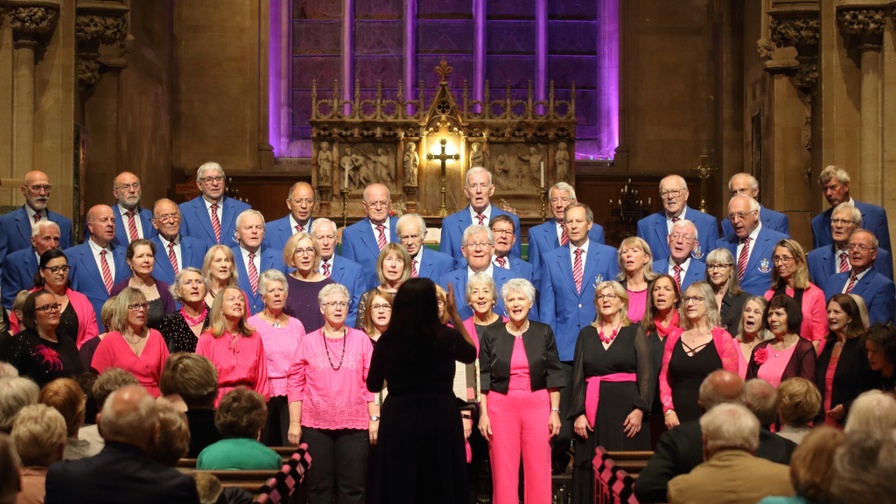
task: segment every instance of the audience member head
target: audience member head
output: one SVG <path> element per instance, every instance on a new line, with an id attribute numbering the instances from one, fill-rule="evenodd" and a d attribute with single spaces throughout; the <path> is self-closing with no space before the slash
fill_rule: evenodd
<path id="1" fill-rule="evenodd" d="M 893 376 L 896 365 L 896 327 L 890 324 L 875 324 L 869 328 L 865 338 L 865 345 L 867 357 L 870 366 L 873 371 L 880 372 L 882 376 L 888 378 Z"/>
<path id="2" fill-rule="evenodd" d="M 801 377 L 791 377 L 781 382 L 777 390 L 778 402 L 778 414 L 781 424 L 793 427 L 807 427 L 818 413 L 821 406 L 821 394 L 814 383 Z"/>
<path id="3" fill-rule="evenodd" d="M 16 377 L 20 376 L 16 367 L 9 363 L 4 361 L 0 361 L 0 379 L 7 378 Z"/>
<path id="4" fill-rule="evenodd" d="M 97 419 L 99 431 L 106 443 L 117 442 L 135 446 L 148 453 L 154 448 L 157 443 L 159 432 L 158 403 L 141 385 L 126 385 L 110 394 L 103 406 L 102 410 Z"/>
<path id="5" fill-rule="evenodd" d="M 825 167 L 819 176 L 818 182 L 822 189 L 824 195 L 830 206 L 835 207 L 840 204 L 850 200 L 850 178 L 847 172 L 843 169 L 834 165 L 830 165 Z"/>
<path id="6" fill-rule="evenodd" d="M 388 219 L 392 204 L 390 191 L 387 186 L 379 183 L 375 183 L 369 185 L 364 189 L 362 203 L 369 221 L 375 225 L 382 224 Z"/>
<path id="7" fill-rule="evenodd" d="M 848 433 L 854 432 L 869 436 L 880 438 L 890 434 L 896 426 L 896 400 L 892 395 L 876 390 L 870 390 L 859 395 L 851 405 L 844 429 Z"/>
<path id="8" fill-rule="evenodd" d="M 0 379 L 0 432 L 8 434 L 12 427 L 13 419 L 20 410 L 26 406 L 37 403 L 40 390 L 36 383 L 27 378 L 21 377 L 12 377 Z"/>
<path id="9" fill-rule="evenodd" d="M 21 475 L 20 477 L 21 464 L 13 442 L 7 434 L 0 432 L 0 504 L 16 504 L 18 494 L 21 489 Z"/>
<path id="10" fill-rule="evenodd" d="M 841 503 L 863 502 L 876 503 L 890 502 L 896 494 L 896 439 L 891 431 L 880 437 L 870 436 L 863 432 L 847 430 L 843 442 L 834 455 L 833 477 L 831 483 L 831 492 L 834 502 Z M 853 417 L 852 411 L 849 418 Z"/>
<path id="11" fill-rule="evenodd" d="M 212 473 L 203 471 L 197 471 L 190 474 L 196 481 L 197 490 L 200 504 L 214 504 L 218 503 L 224 489 L 220 479 Z"/>
<path id="12" fill-rule="evenodd" d="M 196 175 L 196 184 L 202 195 L 202 197 L 211 203 L 218 203 L 223 199 L 225 190 L 226 178 L 223 168 L 219 163 L 209 161 L 198 167 Z"/>
<path id="13" fill-rule="evenodd" d="M 466 182 L 464 188 L 464 193 L 470 202 L 470 205 L 474 212 L 481 213 L 490 205 L 490 197 L 494 194 L 495 186 L 493 182 L 491 173 L 486 169 L 482 167 L 472 167 L 466 174 Z"/>
<path id="14" fill-rule="evenodd" d="M 766 428 L 775 422 L 777 417 L 778 405 L 778 396 L 774 387 L 770 384 L 762 379 L 755 378 L 745 382 L 745 386 L 746 406 L 758 419 L 761 425 Z"/>
<path id="15" fill-rule="evenodd" d="M 244 387 L 239 387 L 224 394 L 215 413 L 215 423 L 216 427 L 223 438 L 241 438 L 258 439 L 267 416 L 267 408 L 264 397 L 259 393 Z"/>
<path id="16" fill-rule="evenodd" d="M 182 217 L 179 207 L 173 200 L 163 198 L 156 201 L 153 207 L 153 217 L 151 222 L 153 226 L 158 232 L 161 237 L 170 242 L 175 240 L 179 234 Z"/>
<path id="17" fill-rule="evenodd" d="M 823 425 L 817 427 L 810 432 L 793 452 L 790 463 L 791 482 L 797 495 L 803 497 L 809 502 L 821 504 L 832 504 L 831 485 L 834 478 L 834 459 L 836 451 L 842 444 L 845 436 L 841 430 L 829 426 Z"/>
<path id="18" fill-rule="evenodd" d="M 98 411 L 97 402 L 93 391 L 93 387 L 99 377 L 98 373 L 91 371 L 76 374 L 73 378 L 75 380 L 85 397 L 86 402 L 85 407 L 84 424 L 95 424 Z"/>
<path id="19" fill-rule="evenodd" d="M 760 424 L 756 417 L 746 408 L 740 404 L 726 403 L 717 406 L 704 413 L 699 420 L 703 438 L 704 459 L 709 460 L 712 455 L 720 450 L 741 450 L 754 454 L 759 444 Z"/>
<path id="20" fill-rule="evenodd" d="M 192 352 L 177 352 L 169 356 L 164 365 L 159 382 L 160 391 L 165 395 L 177 394 L 182 398 L 188 409 L 214 409 L 214 404 L 218 391 L 218 377 L 217 370 L 214 365 L 207 357 Z"/>
<path id="21" fill-rule="evenodd" d="M 113 367 L 108 367 L 97 378 L 92 387 L 93 395 L 96 401 L 98 411 L 102 411 L 106 400 L 113 392 L 127 385 L 138 385 L 139 383 L 135 376 L 129 372 L 119 368 Z"/>
<path id="22" fill-rule="evenodd" d="M 61 413 L 52 407 L 44 404 L 35 404 L 24 407 L 14 419 L 10 436 L 15 445 L 16 451 L 23 465 L 27 467 L 32 466 L 47 467 L 62 459 L 67 437 L 65 421 Z"/>
<path id="23" fill-rule="evenodd" d="M 67 437 L 77 437 L 79 429 L 83 425 L 85 418 L 86 396 L 77 382 L 69 378 L 59 378 L 48 383 L 41 390 L 38 399 L 39 403 L 47 405 L 54 408 L 60 412 L 65 420 Z"/>
<path id="24" fill-rule="evenodd" d="M 687 203 L 689 193 L 686 182 L 683 177 L 676 175 L 668 175 L 661 180 L 659 186 L 659 194 L 666 214 L 670 217 L 676 217 L 680 215 Z"/>
<path id="25" fill-rule="evenodd" d="M 188 454 L 191 437 L 188 422 L 184 413 L 177 411 L 175 407 L 169 403 L 161 402 L 158 407 L 159 434 L 157 443 L 150 452 L 150 457 L 168 466 L 175 467 L 179 459 L 184 458 Z"/>
<path id="26" fill-rule="evenodd" d="M 709 374 L 703 381 L 699 389 L 699 404 L 704 411 L 708 411 L 720 404 L 727 403 L 733 403 L 742 405 L 746 403 L 744 383 L 743 379 L 735 373 L 723 369 L 719 369 Z"/>

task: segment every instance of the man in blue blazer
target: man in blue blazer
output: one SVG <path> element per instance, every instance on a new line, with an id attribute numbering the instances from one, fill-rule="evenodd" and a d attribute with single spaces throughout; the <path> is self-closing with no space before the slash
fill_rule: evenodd
<path id="1" fill-rule="evenodd" d="M 465 262 L 462 246 L 462 236 L 467 227 L 473 224 L 488 226 L 490 219 L 498 215 L 507 215 L 514 221 L 514 232 L 516 236 L 520 236 L 519 218 L 515 215 L 491 205 L 490 198 L 494 193 L 495 189 L 491 173 L 483 167 L 474 167 L 467 172 L 464 193 L 470 202 L 468 206 L 453 214 L 443 218 L 439 251 L 451 255 L 455 260 L 458 267 L 463 266 Z M 518 240 L 510 252 L 511 257 L 521 258 L 521 245 Z"/>
<path id="2" fill-rule="evenodd" d="M 768 290 L 771 284 L 771 273 L 774 268 L 772 258 L 777 241 L 788 238 L 787 235 L 768 229 L 761 225 L 759 204 L 749 196 L 738 195 L 731 198 L 728 207 L 729 213 L 728 217 L 734 227 L 734 233 L 718 241 L 717 246 L 721 248 L 726 248 L 733 254 L 741 288 L 752 295 L 761 296 Z M 744 247 L 746 247 L 744 268 L 742 272 L 738 267 Z"/>
<path id="3" fill-rule="evenodd" d="M 3 264 L 2 277 L 0 281 L 0 300 L 4 308 L 11 309 L 14 299 L 21 290 L 28 290 L 34 286 L 34 277 L 38 270 L 40 256 L 45 252 L 59 247 L 60 237 L 59 225 L 49 220 L 42 220 L 32 226 L 31 248 L 20 250 L 6 256 Z"/>
<path id="4" fill-rule="evenodd" d="M 196 182 L 201 194 L 195 198 L 180 205 L 183 226 L 182 234 L 198 239 L 210 247 L 218 243 L 232 248 L 237 245 L 234 234 L 236 217 L 245 210 L 251 208 L 247 203 L 225 196 L 225 175 L 222 166 L 215 162 L 207 162 L 200 166 L 197 171 Z"/>
<path id="5" fill-rule="evenodd" d="M 807 255 L 807 262 L 811 281 L 817 286 L 824 291 L 834 274 L 850 271 L 848 241 L 853 232 L 861 228 L 862 219 L 861 212 L 850 203 L 846 201 L 834 208 L 832 213 L 831 226 L 832 244 L 810 251 Z M 877 251 L 877 257 L 872 266 L 877 272 L 892 281 L 893 277 L 893 267 L 890 253 L 880 247 Z"/>
<path id="6" fill-rule="evenodd" d="M 113 195 L 118 203 L 112 206 L 116 221 L 115 224 L 116 234 L 112 244 L 117 247 L 126 247 L 134 240 L 143 238 L 150 239 L 158 234 L 152 224 L 152 213 L 139 205 L 142 193 L 142 188 L 140 180 L 136 175 L 130 172 L 122 172 L 116 176 L 113 182 Z M 89 230 L 85 230 L 85 239 L 89 238 Z"/>
<path id="7" fill-rule="evenodd" d="M 705 250 L 706 246 L 710 248 L 719 240 L 718 224 L 716 218 L 710 215 L 691 208 L 687 204 L 689 193 L 686 182 L 683 177 L 676 175 L 669 175 L 660 182 L 660 195 L 664 210 L 639 220 L 637 227 L 637 235 L 644 239 L 649 245 L 653 257 L 669 257 L 670 253 L 667 237 L 671 233 L 672 225 L 680 219 L 690 220 L 696 228 L 701 242 L 692 254 L 693 258 L 705 262 L 705 257 L 709 250 Z"/>
<path id="8" fill-rule="evenodd" d="M 87 213 L 87 225 L 90 232 L 90 238 L 80 245 L 64 250 L 70 267 L 69 278 L 73 290 L 80 292 L 87 297 L 94 309 L 100 330 L 104 330 L 101 320 L 101 307 L 110 296 L 112 285 L 129 278 L 130 272 L 125 260 L 125 248 L 112 245 L 115 234 L 115 222 L 113 210 L 107 204 L 93 206 Z M 108 272 L 104 266 L 108 267 Z"/>
<path id="9" fill-rule="evenodd" d="M 265 234 L 265 224 L 263 215 L 259 211 L 249 208 L 238 215 L 236 221 L 236 234 L 239 245 L 232 248 L 238 275 L 238 285 L 248 297 L 250 315 L 254 315 L 264 310 L 264 303 L 261 292 L 262 288 L 260 277 L 263 272 L 272 269 L 285 273 L 286 269 L 282 259 L 282 252 L 268 248 L 262 246 Z M 253 285 L 252 279 L 256 280 Z"/>
<path id="10" fill-rule="evenodd" d="M 300 232 L 310 232 L 312 223 L 312 214 L 316 199 L 314 189 L 306 182 L 297 182 L 290 189 L 286 202 L 290 214 L 279 219 L 266 223 L 265 245 L 277 251 L 282 251 L 287 240 L 294 234 Z"/>
<path id="11" fill-rule="evenodd" d="M 680 280 L 680 291 L 683 292 L 695 281 L 705 280 L 706 267 L 705 262 L 692 260 L 691 256 L 693 252 L 699 245 L 698 239 L 699 235 L 694 225 L 689 220 L 683 219 L 675 223 L 668 238 L 668 243 L 670 250 L 670 257 L 653 261 L 653 270 L 658 273 L 667 273 L 675 279 Z"/>
<path id="12" fill-rule="evenodd" d="M 207 248 L 203 242 L 194 238 L 181 235 L 180 230 L 182 219 L 179 207 L 171 199 L 163 198 L 154 203 L 152 225 L 158 233 L 149 240 L 156 245 L 156 256 L 152 276 L 158 280 L 173 285 L 177 273 L 184 268 L 193 267 L 201 270 Z"/>
<path id="13" fill-rule="evenodd" d="M 523 278 L 534 284 L 534 269 L 531 264 L 519 258 L 510 257 L 510 252 L 516 241 L 516 237 L 514 233 L 514 223 L 510 217 L 503 215 L 498 215 L 491 219 L 489 227 L 493 234 L 495 242 L 493 262 L 497 267 L 511 271 L 516 278 Z"/>
<path id="14" fill-rule="evenodd" d="M 874 270 L 872 266 L 876 260 L 879 247 L 876 237 L 868 230 L 857 230 L 849 239 L 849 259 L 852 270 L 836 274 L 830 279 L 824 292 L 826 299 L 830 299 L 834 294 L 843 293 L 856 294 L 864 300 L 867 308 L 870 324 L 894 322 L 894 311 L 896 311 L 896 289 L 893 282 Z"/>
<path id="15" fill-rule="evenodd" d="M 407 250 L 411 258 L 412 277 L 428 278 L 437 284 L 443 275 L 455 269 L 455 261 L 450 255 L 429 249 L 424 244 L 424 239 L 426 235 L 426 227 L 424 219 L 419 214 L 406 214 L 397 220 L 396 226 L 398 239 Z"/>
<path id="16" fill-rule="evenodd" d="M 564 222 L 564 215 L 565 209 L 568 205 L 577 201 L 574 188 L 566 182 L 557 182 L 550 190 L 550 208 L 554 219 L 532 227 L 528 230 L 528 241 L 527 260 L 533 267 L 534 284 L 538 287 L 541 277 L 542 257 L 553 250 L 568 243 Z M 604 228 L 595 222 L 589 232 L 589 240 L 601 244 L 605 244 Z"/>
<path id="17" fill-rule="evenodd" d="M 26 173 L 21 191 L 25 198 L 25 204 L 20 208 L 0 216 L 0 265 L 6 256 L 16 251 L 31 248 L 32 225 L 38 220 L 49 220 L 56 223 L 60 229 L 60 247 L 64 249 L 73 246 L 72 223 L 70 219 L 49 210 L 47 206 L 52 188 L 46 174 L 40 171 L 33 171 Z"/>
<path id="18" fill-rule="evenodd" d="M 460 317 L 465 320 L 473 315 L 473 311 L 466 301 L 466 288 L 469 278 L 476 273 L 484 272 L 494 279 L 499 294 L 495 308 L 495 312 L 499 315 L 505 315 L 505 308 L 500 293 L 501 288 L 505 282 L 515 277 L 510 271 L 494 267 L 491 261 L 494 251 L 494 238 L 490 230 L 486 226 L 472 225 L 464 232 L 462 249 L 465 255 L 466 265 L 443 275 L 439 283 L 447 292 L 449 284 L 453 286 L 456 304 Z M 529 317 L 536 321 L 537 306 L 534 305 Z"/>
<path id="19" fill-rule="evenodd" d="M 831 233 L 831 219 L 833 208 L 844 202 L 852 202 L 854 206 L 860 210 L 862 217 L 862 228 L 870 231 L 877 237 L 881 249 L 892 251 L 891 247 L 887 215 L 884 209 L 876 205 L 855 201 L 850 195 L 850 178 L 847 172 L 841 168 L 832 165 L 825 168 L 819 176 L 819 183 L 826 199 L 831 206 L 828 210 L 814 217 L 811 222 L 811 226 L 813 234 L 813 248 L 819 248 L 834 242 Z"/>
<path id="20" fill-rule="evenodd" d="M 319 272 L 331 278 L 337 283 L 344 285 L 349 290 L 351 301 L 346 319 L 346 326 L 355 327 L 358 307 L 361 295 L 368 290 L 373 288 L 374 284 L 368 284 L 369 276 L 364 274 L 361 265 L 344 257 L 334 254 L 337 242 L 337 224 L 331 220 L 326 218 L 315 218 L 311 228 L 311 233 L 317 241 L 321 257 Z"/>
<path id="21" fill-rule="evenodd" d="M 758 201 L 759 189 L 759 184 L 757 179 L 750 174 L 741 172 L 736 174 L 729 179 L 728 187 L 732 196 L 739 194 L 743 194 L 749 196 Z M 777 231 L 789 236 L 789 220 L 785 214 L 772 210 L 760 204 L 760 217 L 763 227 Z M 721 219 L 722 236 L 729 236 L 733 231 L 733 227 L 727 219 Z"/>
<path id="22" fill-rule="evenodd" d="M 375 286 L 379 283 L 376 272 L 376 264 L 379 253 L 386 243 L 397 241 L 396 230 L 397 217 L 390 217 L 391 203 L 391 195 L 389 190 L 384 184 L 371 184 L 364 190 L 362 203 L 368 216 L 343 230 L 342 243 L 342 255 L 347 258 L 356 262 L 362 266 L 367 285 Z"/>
<path id="23" fill-rule="evenodd" d="M 595 288 L 601 282 L 615 279 L 619 271 L 616 252 L 614 248 L 591 241 L 588 234 L 593 224 L 593 213 L 589 207 L 581 203 L 571 203 L 565 210 L 565 222 L 569 243 L 544 254 L 540 290 L 540 319 L 553 329 L 566 385 L 561 391 L 560 404 L 561 431 L 553 443 L 552 466 L 555 470 L 563 470 L 569 462 L 568 451 L 572 437 L 572 423 L 567 416 L 572 394 L 572 367 L 575 347 L 579 332 L 596 318 L 595 299 Z M 578 257 L 581 261 L 582 273 L 581 285 L 576 284 L 574 272 Z"/>

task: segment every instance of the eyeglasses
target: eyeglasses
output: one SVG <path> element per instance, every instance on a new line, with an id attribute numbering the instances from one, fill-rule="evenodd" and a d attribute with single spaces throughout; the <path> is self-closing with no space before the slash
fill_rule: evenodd
<path id="1" fill-rule="evenodd" d="M 370 306 L 371 310 L 376 311 L 390 311 L 392 310 L 392 306 L 388 304 L 384 303 L 382 304 L 375 304 Z"/>
<path id="2" fill-rule="evenodd" d="M 692 302 L 696 304 L 701 303 L 705 300 L 704 297 L 696 296 L 691 296 L 687 297 L 683 297 L 681 301 L 685 304 Z"/>
<path id="3" fill-rule="evenodd" d="M 772 259 L 773 263 L 788 264 L 793 262 L 795 258 L 788 256 L 773 256 Z"/>
<path id="4" fill-rule="evenodd" d="M 729 268 L 733 266 L 733 264 L 725 263 L 717 263 L 713 264 L 707 264 L 706 268 L 708 269 L 706 270 L 721 270 Z"/>
<path id="5" fill-rule="evenodd" d="M 364 203 L 366 206 L 374 208 L 387 207 L 389 206 L 391 202 L 389 201 L 371 201 L 369 202 L 365 201 Z"/>
<path id="6" fill-rule="evenodd" d="M 514 236 L 514 232 L 511 228 L 511 230 L 497 229 L 493 229 L 493 234 L 496 236 L 504 236 L 502 235 L 510 236 Z"/>
<path id="7" fill-rule="evenodd" d="M 484 249 L 492 246 L 492 244 L 488 242 L 481 242 L 477 243 L 469 243 L 465 245 L 464 246 L 464 247 L 472 249 Z"/>
<path id="8" fill-rule="evenodd" d="M 140 189 L 141 185 L 138 181 L 130 184 L 123 184 L 116 186 L 116 189 L 124 191 L 129 189 L 136 190 Z"/>
<path id="9" fill-rule="evenodd" d="M 854 221 L 846 219 L 831 219 L 831 224 L 835 226 L 844 226 L 853 225 L 857 224 Z"/>
<path id="10" fill-rule="evenodd" d="M 213 182 L 220 183 L 224 181 L 225 177 L 220 175 L 218 176 L 211 176 L 200 178 L 200 182 L 205 183 L 209 183 Z"/>
<path id="11" fill-rule="evenodd" d="M 180 214 L 174 213 L 170 213 L 168 214 L 163 214 L 157 217 L 154 217 L 154 220 L 162 222 L 169 221 L 176 221 L 181 219 Z"/>
<path id="12" fill-rule="evenodd" d="M 727 217 L 729 221 L 734 222 L 741 221 L 745 220 L 747 216 L 756 212 L 756 210 L 748 212 L 744 212 L 730 213 Z"/>
<path id="13" fill-rule="evenodd" d="M 299 248 L 295 249 L 294 254 L 294 255 L 298 256 L 299 255 L 315 255 L 316 251 L 317 250 L 313 247 L 303 249 Z"/>
<path id="14" fill-rule="evenodd" d="M 550 199 L 550 204 L 555 204 L 559 202 L 566 203 L 571 203 L 572 199 L 568 197 L 564 197 L 558 198 L 555 197 Z"/>
<path id="15" fill-rule="evenodd" d="M 24 186 L 36 193 L 45 192 L 49 192 L 52 190 L 53 186 L 48 184 L 46 185 L 36 185 Z"/>
<path id="16" fill-rule="evenodd" d="M 145 303 L 137 303 L 128 305 L 128 310 L 133 311 L 148 310 L 150 306 L 148 302 L 143 302 Z"/>
<path id="17" fill-rule="evenodd" d="M 35 311 L 46 313 L 53 312 L 57 312 L 61 310 L 61 304 L 56 303 L 52 304 L 48 304 L 40 307 L 34 307 Z"/>
<path id="18" fill-rule="evenodd" d="M 616 300 L 618 296 L 614 293 L 610 293 L 612 294 L 600 294 L 595 297 L 596 301 L 607 300 L 612 301 Z"/>
<path id="19" fill-rule="evenodd" d="M 661 191 L 659 196 L 663 199 L 675 198 L 679 196 L 681 192 L 687 189 L 673 189 L 671 190 Z"/>
<path id="20" fill-rule="evenodd" d="M 348 303 L 344 301 L 334 301 L 332 302 L 322 303 L 322 305 L 321 306 L 329 308 L 346 308 L 348 305 Z"/>
<path id="21" fill-rule="evenodd" d="M 57 274 L 61 272 L 63 273 L 67 273 L 70 271 L 70 267 L 66 265 L 65 266 L 43 267 L 42 269 L 50 271 L 50 273 L 55 274 Z"/>
<path id="22" fill-rule="evenodd" d="M 852 244 L 848 244 L 847 249 L 851 251 L 853 250 L 857 250 L 861 252 L 867 252 L 871 250 L 874 250 L 874 247 L 869 247 L 865 244 L 861 244 L 851 243 Z"/>
<path id="23" fill-rule="evenodd" d="M 484 183 L 480 183 L 476 184 L 468 184 L 467 187 L 470 190 L 487 190 L 490 186 L 490 184 Z"/>

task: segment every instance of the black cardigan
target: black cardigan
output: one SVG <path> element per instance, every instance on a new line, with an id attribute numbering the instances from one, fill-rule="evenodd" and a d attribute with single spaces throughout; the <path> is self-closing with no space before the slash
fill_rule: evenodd
<path id="1" fill-rule="evenodd" d="M 530 321 L 530 326 L 522 336 L 529 367 L 531 390 L 562 388 L 565 384 L 553 333 L 550 326 L 538 322 Z M 507 332 L 505 324 L 487 327 L 480 340 L 480 351 L 479 355 L 481 388 L 482 392 L 493 391 L 504 394 L 508 392 L 510 376 L 510 363 L 516 337 Z"/>
<path id="2" fill-rule="evenodd" d="M 861 337 L 846 339 L 842 348 L 833 381 L 831 395 L 831 407 L 842 404 L 847 415 L 852 402 L 860 393 L 873 388 L 872 380 L 873 376 L 870 369 L 865 348 L 865 339 Z M 825 378 L 836 341 L 836 336 L 830 334 L 816 363 L 815 383 L 822 396 L 822 404 L 815 422 L 824 421 Z"/>

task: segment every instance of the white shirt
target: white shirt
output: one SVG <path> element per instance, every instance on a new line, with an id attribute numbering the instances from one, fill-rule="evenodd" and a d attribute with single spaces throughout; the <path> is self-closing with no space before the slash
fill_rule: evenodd
<path id="1" fill-rule="evenodd" d="M 683 280 L 689 268 L 690 262 L 690 255 L 685 261 L 678 265 L 681 269 L 680 276 Z M 676 265 L 672 258 L 670 256 L 669 260 L 668 271 L 666 272 L 674 278 L 675 274 L 674 273 L 674 269 Z"/>
<path id="2" fill-rule="evenodd" d="M 748 236 L 750 240 L 750 245 L 748 250 L 747 261 L 748 263 L 755 247 L 757 238 L 762 226 L 760 222 L 751 234 Z M 742 249 L 744 245 L 743 240 L 739 240 L 734 259 L 735 261 L 735 270 L 739 260 Z"/>
<path id="3" fill-rule="evenodd" d="M 143 238 L 145 237 L 140 217 L 139 206 L 135 207 L 135 210 L 129 210 L 121 205 L 119 204 L 118 206 L 124 227 L 125 233 L 128 237 L 130 243 L 129 222 L 129 218 L 126 214 L 130 211 L 134 212 L 134 220 L 139 238 Z"/>
<path id="4" fill-rule="evenodd" d="M 853 288 L 857 285 L 860 280 L 871 270 L 874 268 L 870 267 L 859 273 L 851 273 L 851 275 L 854 274 L 857 280 Z M 849 284 L 851 276 L 846 278 L 847 279 L 842 288 L 841 293 L 846 293 L 846 288 Z"/>
<path id="5" fill-rule="evenodd" d="M 511 260 L 509 255 L 503 258 L 505 262 L 505 264 L 502 269 L 505 269 L 509 270 L 511 269 L 510 264 Z M 498 259 L 497 255 L 493 255 L 492 259 L 492 263 L 500 268 L 501 266 L 498 264 L 497 259 Z"/>
<path id="6" fill-rule="evenodd" d="M 667 230 L 667 234 L 671 234 L 673 227 L 672 217 L 667 214 L 669 213 L 663 212 L 666 218 Z M 685 204 L 680 214 L 676 218 L 679 220 L 686 219 L 686 212 L 688 208 Z"/>
<path id="7" fill-rule="evenodd" d="M 588 239 L 580 248 L 584 252 L 581 254 L 581 258 L 583 269 L 583 274 L 585 270 L 590 239 Z M 570 264 L 574 266 L 575 260 L 575 252 L 576 248 L 570 241 L 569 245 L 570 255 Z"/>
<path id="8" fill-rule="evenodd" d="M 375 224 L 369 220 L 374 238 L 375 241 L 378 241 L 379 237 L 379 232 L 377 228 L 378 225 L 384 226 L 384 234 L 386 243 L 391 242 L 390 223 L 390 219 L 387 217 L 385 221 L 380 224 Z"/>
<path id="9" fill-rule="evenodd" d="M 163 246 L 163 250 L 158 251 L 158 256 L 165 256 L 157 259 L 158 260 L 168 260 L 169 243 L 173 243 L 174 245 L 173 250 L 177 260 L 178 271 L 183 270 L 183 265 L 179 234 L 175 239 L 169 242 L 161 234 L 158 237 Z"/>
<path id="10" fill-rule="evenodd" d="M 848 250 L 846 248 L 841 250 L 837 250 L 834 256 L 833 274 L 840 274 L 840 259 L 841 255 L 846 256 L 846 262 L 848 267 L 847 271 L 851 271 L 851 266 L 849 262 Z"/>
<path id="11" fill-rule="evenodd" d="M 254 257 L 252 261 L 255 267 L 256 272 L 260 275 L 262 271 L 260 263 L 261 247 L 259 247 L 254 253 Z M 239 247 L 243 262 L 246 267 L 247 274 L 249 270 L 248 266 L 250 261 L 249 260 L 249 256 L 250 252 L 242 246 Z"/>
<path id="12" fill-rule="evenodd" d="M 558 242 L 562 244 L 562 237 L 565 226 L 563 223 L 557 222 L 556 220 L 554 221 L 555 225 L 555 229 Z"/>
<path id="13" fill-rule="evenodd" d="M 334 259 L 336 255 L 335 253 L 327 260 L 321 259 L 320 266 L 318 272 L 324 275 L 324 270 L 323 265 L 328 263 L 329 267 L 330 275 L 332 276 L 334 269 Z"/>
<path id="14" fill-rule="evenodd" d="M 488 276 L 493 277 L 494 266 L 491 262 L 487 269 L 482 272 L 483 273 L 487 274 Z M 468 281 L 476 272 L 473 271 L 469 265 L 468 266 Z"/>
<path id="15" fill-rule="evenodd" d="M 104 248 L 100 246 L 91 239 L 88 239 L 87 242 L 91 248 L 92 254 L 100 274 L 100 279 L 102 282 L 102 265 L 100 256 L 100 252 L 104 250 L 107 252 L 105 256 L 113 281 L 115 278 L 115 263 L 111 249 L 108 246 Z"/>
<path id="16" fill-rule="evenodd" d="M 485 217 L 483 225 L 487 227 L 490 221 L 490 216 L 492 208 L 491 203 L 481 212 L 477 212 L 473 209 L 471 205 L 467 205 L 471 216 L 471 223 L 474 225 L 479 225 L 479 221 L 477 216 L 481 213 Z"/>
<path id="17" fill-rule="evenodd" d="M 34 215 L 39 213 L 26 204 L 24 205 L 26 212 L 28 216 L 29 222 L 32 226 L 34 223 Z M 47 220 L 47 210 L 45 210 L 40 212 L 40 220 Z"/>
<path id="18" fill-rule="evenodd" d="M 290 212 L 289 216 L 290 228 L 291 234 L 297 234 L 296 227 L 299 223 L 295 220 L 294 216 Z M 306 224 L 303 225 L 303 232 L 310 233 L 311 224 L 313 220 L 309 218 Z"/>

